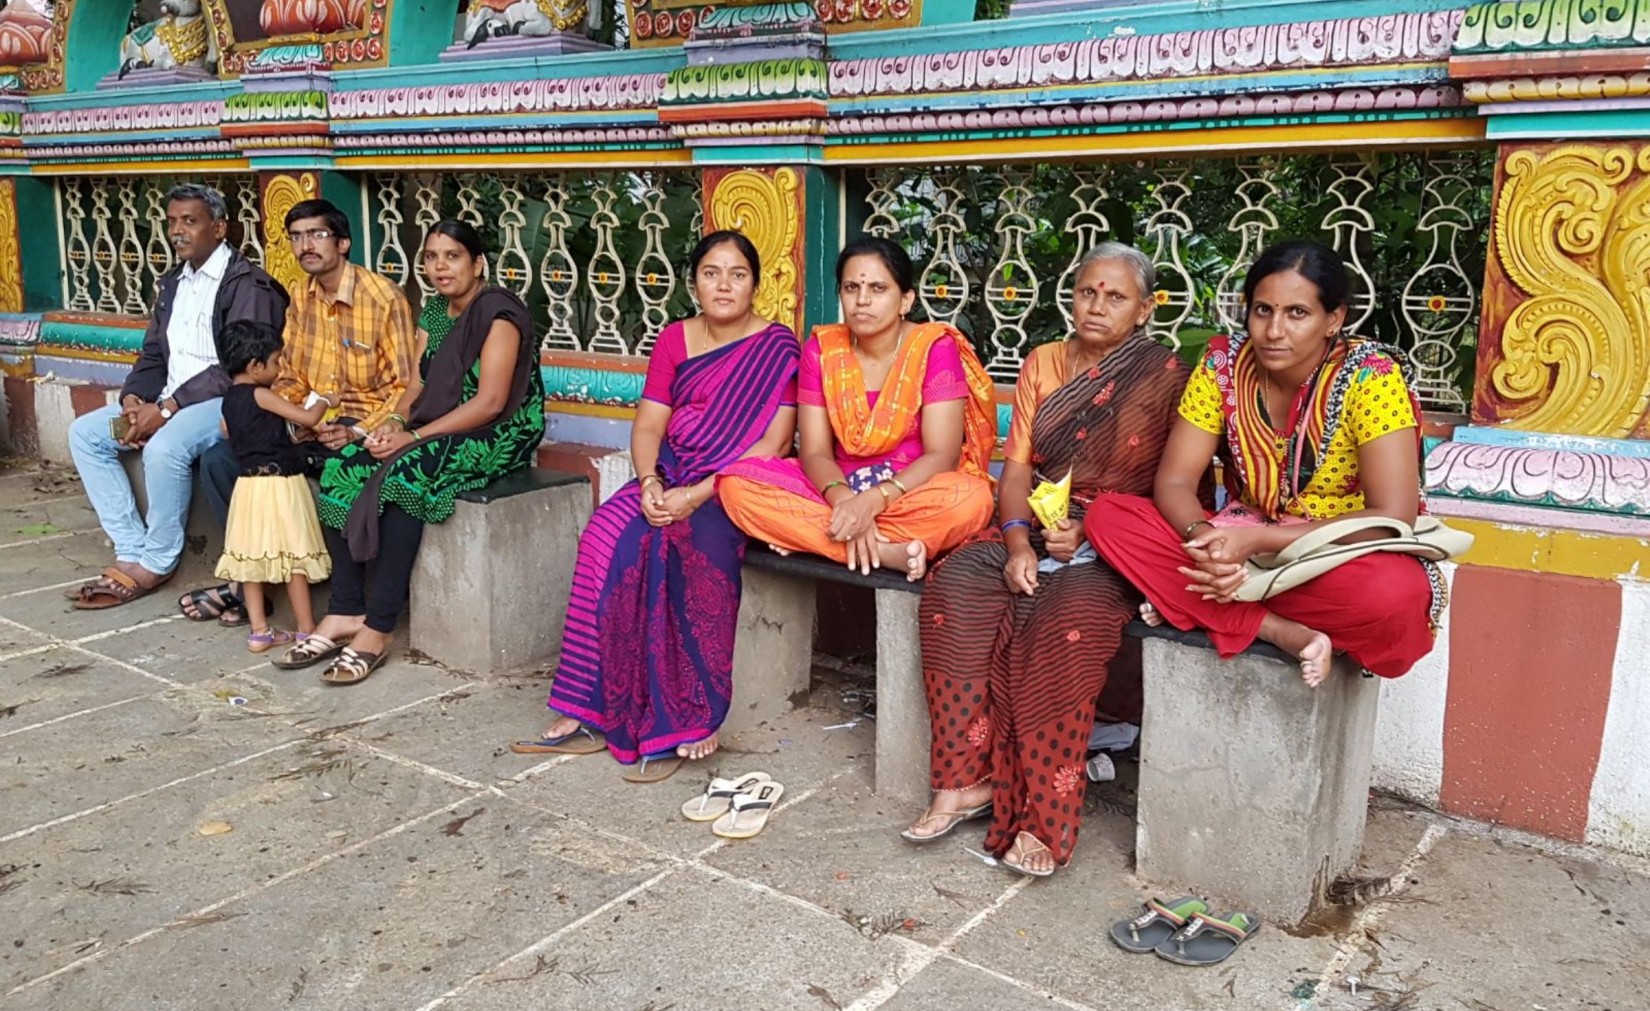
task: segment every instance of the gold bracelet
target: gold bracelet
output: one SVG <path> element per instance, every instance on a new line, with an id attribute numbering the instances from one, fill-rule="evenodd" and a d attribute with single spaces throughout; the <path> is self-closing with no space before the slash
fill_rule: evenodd
<path id="1" fill-rule="evenodd" d="M 1188 525 L 1183 532 L 1183 540 L 1188 541 L 1191 539 L 1192 531 L 1201 525 L 1208 525 L 1212 527 L 1215 525 L 1208 519 L 1200 519 Z"/>
<path id="2" fill-rule="evenodd" d="M 896 477 L 891 477 L 886 480 L 896 487 L 902 495 L 909 494 L 909 490 L 903 482 Z"/>
<path id="3" fill-rule="evenodd" d="M 639 478 L 639 484 L 645 488 L 650 480 L 663 486 L 663 479 L 656 473 L 649 473 Z"/>
<path id="4" fill-rule="evenodd" d="M 886 482 L 875 485 L 878 491 L 879 491 L 886 505 L 891 502 L 891 495 L 888 489 L 888 484 Z"/>

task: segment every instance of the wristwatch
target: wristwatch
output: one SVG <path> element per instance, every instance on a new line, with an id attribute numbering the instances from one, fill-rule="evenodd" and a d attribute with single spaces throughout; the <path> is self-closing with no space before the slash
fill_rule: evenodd
<path id="1" fill-rule="evenodd" d="M 156 401 L 159 412 L 163 420 L 169 420 L 174 416 L 174 411 L 166 406 L 164 400 Z"/>

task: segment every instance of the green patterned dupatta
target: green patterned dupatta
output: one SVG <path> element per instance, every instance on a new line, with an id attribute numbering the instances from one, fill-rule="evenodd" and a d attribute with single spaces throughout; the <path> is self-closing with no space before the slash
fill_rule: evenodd
<path id="1" fill-rule="evenodd" d="M 423 367 L 425 386 L 410 413 L 409 428 L 415 429 L 444 416 L 472 397 L 478 384 L 480 353 L 495 320 L 504 320 L 517 330 L 521 341 L 508 401 L 497 419 L 480 429 L 420 439 L 384 461 L 375 461 L 358 444 L 328 463 L 322 477 L 321 518 L 344 529 L 352 557 L 364 563 L 378 555 L 378 520 L 386 504 L 394 504 L 427 523 L 440 523 L 451 515 L 457 495 L 485 485 L 529 463 L 543 435 L 543 387 L 540 379 L 536 336 L 527 307 L 514 293 L 492 286 L 482 291 L 457 319 L 443 339 L 433 334 Z"/>

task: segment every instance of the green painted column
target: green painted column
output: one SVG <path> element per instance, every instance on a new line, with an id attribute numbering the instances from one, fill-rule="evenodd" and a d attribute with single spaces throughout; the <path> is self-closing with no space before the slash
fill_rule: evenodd
<path id="1" fill-rule="evenodd" d="M 800 167 L 805 179 L 804 191 L 807 203 L 805 208 L 803 289 L 804 293 L 804 328 L 840 321 L 840 308 L 836 293 L 835 260 L 844 242 L 843 197 L 848 195 L 850 207 L 856 201 L 844 191 L 845 172 L 814 165 Z M 850 230 L 845 234 L 851 239 L 858 231 Z"/>
<path id="2" fill-rule="evenodd" d="M 322 170 L 319 174 L 321 197 L 335 204 L 349 220 L 353 237 L 350 261 L 370 268 L 372 261 L 372 251 L 381 237 L 376 231 L 366 200 L 369 190 L 369 181 L 361 174 Z"/>
<path id="3" fill-rule="evenodd" d="M 15 187 L 23 276 L 24 312 L 39 312 L 63 308 L 63 262 L 54 183 L 51 179 L 27 176 L 12 176 Z"/>

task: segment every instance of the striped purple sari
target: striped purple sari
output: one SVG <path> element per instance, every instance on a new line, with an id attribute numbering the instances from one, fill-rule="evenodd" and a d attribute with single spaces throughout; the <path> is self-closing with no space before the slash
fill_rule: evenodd
<path id="1" fill-rule="evenodd" d="M 623 764 L 707 738 L 720 727 L 730 706 L 733 648 L 741 590 L 741 565 L 747 541 L 714 498 L 698 508 L 687 519 L 662 528 L 650 525 L 641 514 L 641 486 L 633 479 L 597 509 L 580 541 L 560 660 L 548 704 L 554 712 L 576 718 L 605 733 L 610 752 Z M 651 366 L 648 399 L 660 399 L 654 384 L 661 354 L 677 362 L 667 390 L 672 413 L 659 454 L 659 467 L 667 487 L 697 482 L 747 453 L 761 438 L 782 406 L 794 404 L 800 343 L 790 329 L 776 323 L 754 335 L 696 357 L 686 358 L 680 323 L 661 333 Z"/>

